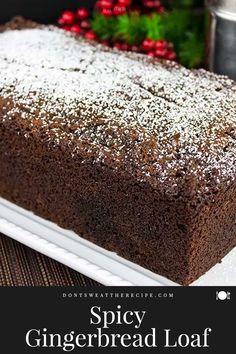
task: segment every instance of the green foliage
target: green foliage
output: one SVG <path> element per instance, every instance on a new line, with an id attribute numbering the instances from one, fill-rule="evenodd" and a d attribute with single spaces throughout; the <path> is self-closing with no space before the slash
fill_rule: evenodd
<path id="1" fill-rule="evenodd" d="M 127 14 L 120 16 L 118 16 L 117 21 L 117 22 L 114 33 L 114 40 L 122 40 L 130 44 L 138 44 L 142 41 L 146 34 L 146 32 L 144 26 L 144 20 L 145 20 L 144 16 L 140 16 L 136 13 L 130 13 L 132 14 Z"/>
<path id="2" fill-rule="evenodd" d="M 165 25 L 163 22 L 163 16 L 162 16 L 159 14 L 154 14 L 150 16 L 143 16 L 144 18 L 143 23 L 146 35 L 146 38 L 150 38 L 154 40 L 158 40 L 164 38 L 165 36 Z"/>
<path id="3" fill-rule="evenodd" d="M 204 14 L 195 14 L 193 11 L 181 9 L 176 9 L 166 14 L 163 18 L 163 22 L 165 30 L 164 37 L 174 43 L 175 50 L 181 63 L 185 66 L 191 68 L 196 67 L 200 65 L 203 57 L 204 51 L 205 23 Z"/>
<path id="4" fill-rule="evenodd" d="M 187 67 L 192 68 L 200 65 L 203 57 L 204 49 L 205 23 L 204 13 L 200 11 L 195 12 L 186 7 L 181 9 L 174 9 L 163 15 L 155 13 L 148 15 L 140 15 L 134 12 L 115 17 L 105 17 L 95 11 L 92 22 L 92 28 L 99 38 L 103 40 L 108 40 L 112 42 L 119 41 L 123 41 L 132 45 L 133 44 L 139 45 L 146 38 L 150 38 L 154 40 L 165 39 L 173 42 L 175 51 L 180 62 Z M 193 0 L 182 0 L 184 5 L 190 5 Z"/>
<path id="5" fill-rule="evenodd" d="M 167 39 L 173 41 L 174 43 L 179 41 L 183 39 L 183 36 L 185 32 L 191 25 L 192 20 L 191 12 L 188 10 L 174 10 L 169 12 L 168 12 L 164 15 L 162 20 L 163 22 L 163 26 L 165 30 L 164 35 Z"/>
<path id="6" fill-rule="evenodd" d="M 180 60 L 181 64 L 187 67 L 192 68 L 199 67 L 202 61 L 204 52 L 204 41 L 199 40 L 199 36 L 196 33 L 192 32 L 187 32 L 185 38 L 186 36 L 185 41 L 179 43 L 178 55 Z"/>
<path id="7" fill-rule="evenodd" d="M 101 40 L 111 40 L 114 38 L 116 25 L 117 23 L 117 18 L 113 17 L 105 17 L 101 14 L 100 13 L 95 11 L 93 15 L 92 23 L 91 23 L 93 31 L 94 31 Z"/>

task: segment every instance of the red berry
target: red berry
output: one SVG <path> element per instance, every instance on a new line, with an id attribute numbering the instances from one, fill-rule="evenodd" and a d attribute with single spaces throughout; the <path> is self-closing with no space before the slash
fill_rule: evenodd
<path id="1" fill-rule="evenodd" d="M 113 12 L 113 13 L 115 16 L 119 16 L 125 14 L 126 12 L 126 7 L 124 6 L 115 6 Z"/>
<path id="2" fill-rule="evenodd" d="M 101 44 L 105 46 L 110 47 L 110 44 L 108 40 L 103 40 L 99 42 L 101 43 Z"/>
<path id="3" fill-rule="evenodd" d="M 138 53 L 140 50 L 139 46 L 133 45 L 131 47 L 131 51 L 134 52 Z"/>
<path id="4" fill-rule="evenodd" d="M 130 48 L 130 47 L 127 43 L 123 43 L 122 42 L 121 47 L 120 49 L 124 51 L 128 51 Z"/>
<path id="5" fill-rule="evenodd" d="M 75 14 L 71 11 L 64 11 L 62 14 L 61 18 L 64 22 L 64 24 L 68 25 L 72 25 L 75 19 Z"/>
<path id="6" fill-rule="evenodd" d="M 156 52 L 151 51 L 147 53 L 147 55 L 153 58 L 156 56 L 155 53 Z"/>
<path id="7" fill-rule="evenodd" d="M 102 8 L 102 15 L 106 17 L 110 17 L 113 16 L 113 12 L 112 9 L 108 9 L 104 8 L 103 10 Z"/>
<path id="8" fill-rule="evenodd" d="M 155 48 L 158 49 L 167 48 L 169 43 L 170 42 L 168 42 L 165 40 L 162 39 L 155 42 Z"/>
<path id="9" fill-rule="evenodd" d="M 57 25 L 63 26 L 65 23 L 63 19 L 64 18 L 59 18 L 57 22 L 59 24 Z"/>
<path id="10" fill-rule="evenodd" d="M 155 43 L 152 39 L 148 38 L 146 38 L 142 43 L 142 47 L 145 52 L 149 52 L 154 48 L 155 44 Z"/>
<path id="11" fill-rule="evenodd" d="M 96 8 L 94 9 L 100 10 L 101 6 L 101 1 L 97 1 L 94 6 Z"/>
<path id="12" fill-rule="evenodd" d="M 114 45 L 114 48 L 119 49 L 117 50 L 127 51 L 131 48 L 130 47 L 127 43 L 116 42 Z"/>
<path id="13" fill-rule="evenodd" d="M 90 29 L 91 26 L 89 21 L 87 20 L 82 20 L 80 24 L 80 26 L 81 28 L 86 30 Z"/>
<path id="14" fill-rule="evenodd" d="M 81 32 L 81 29 L 79 25 L 74 25 L 70 28 L 71 32 L 78 34 Z"/>
<path id="15" fill-rule="evenodd" d="M 96 8 L 103 9 L 112 9 L 114 5 L 113 5 L 112 1 L 106 0 L 100 0 L 102 1 L 98 1 L 96 5 L 98 7 Z"/>
<path id="16" fill-rule="evenodd" d="M 168 51 L 166 55 L 166 59 L 171 60 L 176 60 L 176 53 L 173 51 Z"/>
<path id="17" fill-rule="evenodd" d="M 158 0 L 153 1 L 154 4 L 153 4 L 156 9 L 158 9 L 162 6 L 160 1 Z"/>
<path id="18" fill-rule="evenodd" d="M 161 48 L 163 49 L 159 48 L 161 49 L 157 49 L 155 53 L 157 57 L 161 58 L 165 58 L 168 52 L 166 48 Z"/>
<path id="19" fill-rule="evenodd" d="M 164 41 L 162 40 L 157 40 L 155 43 L 155 48 L 158 49 L 162 49 L 165 45 L 164 46 Z"/>
<path id="20" fill-rule="evenodd" d="M 161 12 L 161 14 L 165 13 L 165 7 L 164 6 L 160 6 L 158 10 L 160 14 Z"/>
<path id="21" fill-rule="evenodd" d="M 66 31 L 70 31 L 70 27 L 68 26 L 63 26 L 62 29 Z"/>
<path id="22" fill-rule="evenodd" d="M 112 9 L 114 6 L 113 1 L 109 0 L 99 0 L 101 1 L 97 1 L 95 5 L 95 6 L 98 10 L 107 9 Z"/>
<path id="23" fill-rule="evenodd" d="M 116 42 L 114 45 L 114 49 L 115 48 L 119 50 L 121 50 L 121 48 L 122 44 L 120 42 Z"/>
<path id="24" fill-rule="evenodd" d="M 89 40 L 96 40 L 96 35 L 93 31 L 89 30 L 91 31 L 87 31 L 85 34 L 85 38 L 87 38 Z"/>
<path id="25" fill-rule="evenodd" d="M 151 9 L 155 8 L 155 1 L 147 0 L 148 1 L 144 1 L 144 7 L 150 8 Z"/>
<path id="26" fill-rule="evenodd" d="M 89 17 L 89 12 L 87 8 L 79 8 L 77 11 L 77 17 L 80 19 L 85 19 Z"/>
<path id="27" fill-rule="evenodd" d="M 118 0 L 118 5 L 127 7 L 130 6 L 131 2 L 131 0 Z"/>

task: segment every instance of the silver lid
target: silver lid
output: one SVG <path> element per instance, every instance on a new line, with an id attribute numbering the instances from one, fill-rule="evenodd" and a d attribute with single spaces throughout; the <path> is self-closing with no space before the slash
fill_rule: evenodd
<path id="1" fill-rule="evenodd" d="M 211 8 L 217 15 L 224 17 L 230 20 L 230 19 L 235 20 L 236 18 L 236 0 L 206 0 L 206 2 L 207 6 Z"/>

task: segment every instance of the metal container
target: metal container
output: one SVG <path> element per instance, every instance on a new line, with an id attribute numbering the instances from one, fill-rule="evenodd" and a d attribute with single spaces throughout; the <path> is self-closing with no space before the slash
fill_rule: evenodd
<path id="1" fill-rule="evenodd" d="M 210 24 L 208 41 L 207 45 L 208 49 L 207 51 L 208 53 L 208 68 L 212 71 L 221 74 L 227 75 L 236 81 L 236 0 L 207 0 L 206 3 L 210 13 Z"/>

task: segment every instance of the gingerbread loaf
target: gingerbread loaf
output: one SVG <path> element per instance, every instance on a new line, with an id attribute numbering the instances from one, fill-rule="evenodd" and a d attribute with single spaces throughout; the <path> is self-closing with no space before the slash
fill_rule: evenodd
<path id="1" fill-rule="evenodd" d="M 214 75 L 203 70 L 190 71 L 172 62 L 159 61 L 137 54 L 120 52 L 84 40 L 51 26 L 42 26 L 16 18 L 0 30 L 0 196 L 39 215 L 75 232 L 86 239 L 131 261 L 186 286 L 203 274 L 223 258 L 236 244 L 236 84 L 226 77 Z"/>

